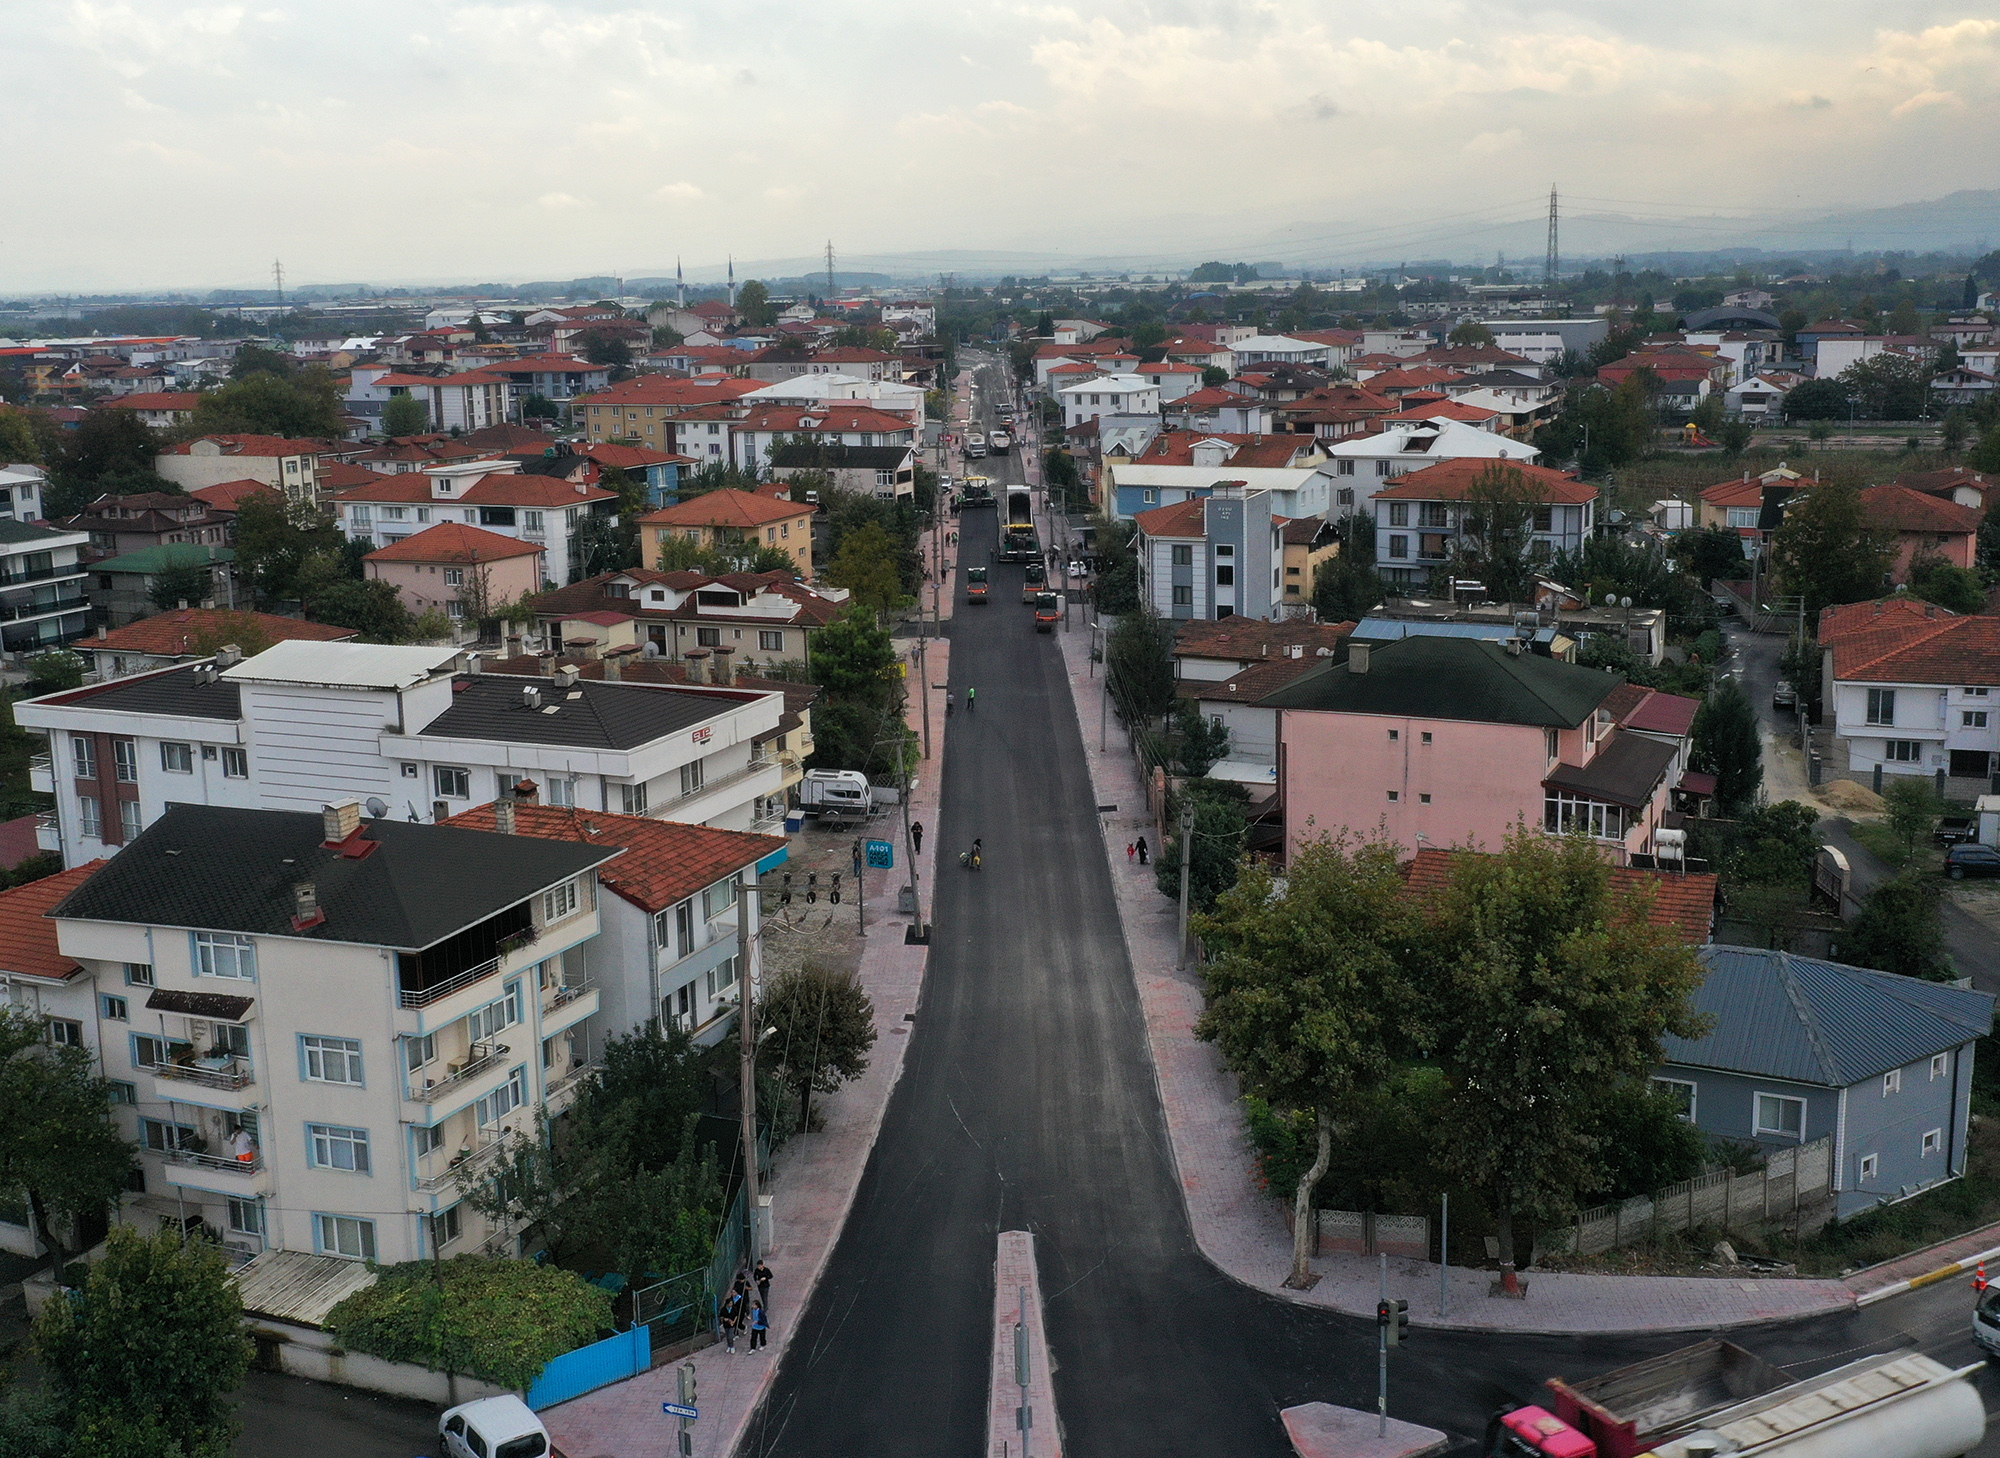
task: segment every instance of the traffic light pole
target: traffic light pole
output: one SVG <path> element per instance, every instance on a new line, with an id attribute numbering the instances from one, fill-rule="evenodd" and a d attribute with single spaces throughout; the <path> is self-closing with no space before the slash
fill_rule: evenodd
<path id="1" fill-rule="evenodd" d="M 1378 1307 L 1378 1437 L 1386 1437 L 1387 1377 L 1387 1358 L 1390 1329 L 1393 1313 L 1386 1296 L 1386 1253 L 1380 1255 L 1380 1277 Z"/>

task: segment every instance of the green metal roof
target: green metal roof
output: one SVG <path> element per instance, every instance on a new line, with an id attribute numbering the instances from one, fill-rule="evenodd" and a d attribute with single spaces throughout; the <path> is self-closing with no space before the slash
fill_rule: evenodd
<path id="1" fill-rule="evenodd" d="M 175 566 L 221 563 L 233 563 L 236 555 L 233 548 L 208 546 L 189 543 L 167 543 L 87 565 L 89 571 L 100 573 L 127 573 L 153 575 Z"/>

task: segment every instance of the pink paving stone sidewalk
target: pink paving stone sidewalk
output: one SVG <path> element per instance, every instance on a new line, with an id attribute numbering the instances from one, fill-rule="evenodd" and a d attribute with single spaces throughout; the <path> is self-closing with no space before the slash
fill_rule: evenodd
<path id="1" fill-rule="evenodd" d="M 867 937 L 858 972 L 873 1002 L 878 1039 L 864 1076 L 814 1105 L 825 1117 L 824 1131 L 794 1137 L 775 1157 L 772 1179 L 774 1245 L 766 1257 L 774 1272 L 770 1347 L 754 1356 L 742 1342 L 734 1356 L 717 1344 L 694 1354 L 701 1418 L 693 1425 L 696 1458 L 727 1458 L 740 1444 L 844 1224 L 903 1062 L 925 972 L 928 948 L 904 944 L 909 919 L 894 912 L 901 873 L 868 876 Z M 659 1404 L 677 1398 L 676 1362 L 586 1395 L 541 1414 L 552 1438 L 570 1458 L 630 1458 L 666 1453 L 673 1438 Z M 921 762 L 910 818 L 936 828 L 944 737 L 944 695 L 930 695 L 934 758 Z M 919 867 L 921 904 L 929 913 L 936 845 L 927 835 Z M 933 640 L 928 645 L 927 669 L 934 683 L 947 680 L 949 640 Z M 915 675 L 915 642 L 898 640 Z M 913 691 L 908 697 L 913 728 L 921 697 Z M 888 838 L 900 840 L 900 818 Z"/>
<path id="2" fill-rule="evenodd" d="M 2000 1247 L 2000 1225 L 1990 1225 L 1907 1255 L 1857 1271 L 1843 1283 L 1859 1297 L 1908 1280 L 1921 1276 Z M 2000 1266 L 1995 1266 L 1989 1275 L 2000 1274 Z"/>
<path id="3" fill-rule="evenodd" d="M 1143 833 L 1156 851 L 1158 840 L 1125 735 L 1113 715 L 1100 751 L 1100 686 L 1089 661 L 1087 632 L 1073 632 L 1061 640 L 1097 800 L 1120 808 L 1100 819 L 1180 1182 L 1197 1244 L 1221 1270 L 1242 1282 L 1290 1299 L 1358 1315 L 1372 1315 L 1378 1293 L 1378 1262 L 1372 1257 L 1325 1256 L 1313 1260 L 1321 1279 L 1309 1293 L 1282 1287 L 1291 1265 L 1291 1239 L 1279 1204 L 1259 1189 L 1230 1074 L 1215 1049 L 1192 1035 L 1203 1002 L 1198 977 L 1175 967 L 1175 905 L 1156 891 L 1153 870 L 1128 860 L 1124 848 Z M 1448 1272 L 1448 1313 L 1439 1316 L 1439 1268 L 1432 1262 L 1391 1258 L 1388 1264 L 1388 1295 L 1409 1300 L 1412 1319 L 1419 1325 L 1542 1333 L 1620 1332 L 1719 1328 L 1816 1314 L 1851 1307 L 1855 1296 L 1842 1281 L 1657 1277 L 1532 1273 L 1525 1301 L 1498 1300 L 1488 1295 L 1492 1272 L 1454 1267 Z"/>
<path id="4" fill-rule="evenodd" d="M 1025 1398 L 1030 1411 L 1031 1450 L 1036 1458 L 1061 1458 L 1061 1435 L 1054 1401 L 1033 1234 L 1023 1231 L 1005 1231 L 997 1235 L 996 1278 L 989 1389 L 988 1458 L 1017 1458 L 1021 1451 L 1017 1418 L 1023 1394 L 1018 1382 L 1014 1330 L 1017 1322 L 1026 1321 L 1030 1377 Z M 1025 1312 L 1019 1298 L 1024 1287 L 1028 1298 Z"/>

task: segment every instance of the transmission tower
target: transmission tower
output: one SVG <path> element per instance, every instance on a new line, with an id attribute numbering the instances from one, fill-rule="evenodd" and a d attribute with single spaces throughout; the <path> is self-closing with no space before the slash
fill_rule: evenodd
<path id="1" fill-rule="evenodd" d="M 835 296 L 836 291 L 835 276 L 835 257 L 833 244 L 829 238 L 825 248 L 827 292 L 829 299 Z"/>
<path id="2" fill-rule="evenodd" d="M 282 310 L 284 303 L 284 272 L 281 261 L 274 260 L 272 271 L 278 307 Z"/>
<path id="3" fill-rule="evenodd" d="M 1549 200 L 1548 232 L 1545 265 L 1545 282 L 1552 285 L 1557 278 L 1559 259 L 1558 236 L 1558 197 L 1556 187 L 1552 184 Z"/>
<path id="4" fill-rule="evenodd" d="M 1623 287 L 1625 272 L 1625 257 L 1621 254 L 1614 257 L 1613 292 L 1613 308 L 1623 310 Z"/>

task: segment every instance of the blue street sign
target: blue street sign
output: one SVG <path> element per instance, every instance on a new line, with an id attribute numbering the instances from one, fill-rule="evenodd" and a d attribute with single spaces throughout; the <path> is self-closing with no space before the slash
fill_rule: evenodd
<path id="1" fill-rule="evenodd" d="M 892 842 L 883 840 L 871 840 L 866 843 L 866 858 L 868 867 L 876 869 L 892 869 L 894 865 L 894 847 Z"/>
<path id="2" fill-rule="evenodd" d="M 690 1419 L 698 1419 L 698 1411 L 696 1407 L 683 1405 L 671 1402 L 663 1402 L 662 1406 L 664 1414 Z"/>

